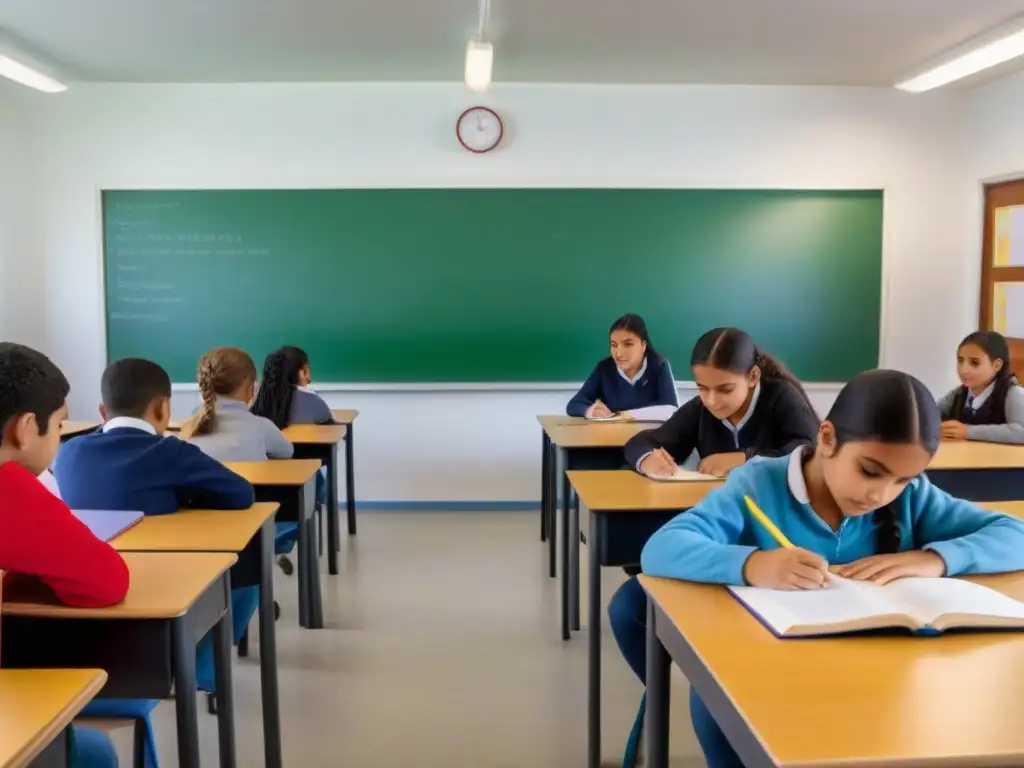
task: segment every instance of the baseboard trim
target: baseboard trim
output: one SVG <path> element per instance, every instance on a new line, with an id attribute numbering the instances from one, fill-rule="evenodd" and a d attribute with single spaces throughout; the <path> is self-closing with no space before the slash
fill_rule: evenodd
<path id="1" fill-rule="evenodd" d="M 415 511 L 458 512 L 465 511 L 470 512 L 539 511 L 540 501 L 357 501 L 357 511 Z M 341 513 L 345 512 L 345 504 L 341 503 Z"/>

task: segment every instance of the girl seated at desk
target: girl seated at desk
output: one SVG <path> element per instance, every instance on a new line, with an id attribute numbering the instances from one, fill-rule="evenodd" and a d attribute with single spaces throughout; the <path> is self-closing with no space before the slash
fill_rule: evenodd
<path id="1" fill-rule="evenodd" d="M 615 321 L 610 330 L 610 356 L 599 362 L 576 395 L 569 401 L 566 410 L 568 416 L 584 416 L 588 418 L 608 418 L 619 412 L 654 406 L 678 407 L 678 393 L 669 361 L 657 353 L 651 344 L 645 322 L 639 315 L 627 314 Z"/>
<path id="2" fill-rule="evenodd" d="M 939 400 L 938 405 L 942 419 L 942 436 L 947 439 L 973 440 L 1024 445 L 1024 392 L 1010 366 L 1009 348 L 1004 336 L 994 331 L 978 331 L 967 336 L 957 349 L 957 372 L 962 384 Z"/>
<path id="3" fill-rule="evenodd" d="M 1008 515 L 983 511 L 932 486 L 923 472 L 940 444 L 940 414 L 927 388 L 920 381 L 900 371 L 876 370 L 860 374 L 844 387 L 819 430 L 815 446 L 799 446 L 791 455 L 756 461 L 734 472 L 723 487 L 712 492 L 692 509 L 674 518 L 650 538 L 642 552 L 643 573 L 654 576 L 717 584 L 744 585 L 783 590 L 814 590 L 826 585 L 830 565 L 841 577 L 883 584 L 905 577 L 936 577 L 1024 570 L 1024 523 Z M 700 697 L 690 689 L 691 721 L 710 768 L 742 768 L 742 763 Z M 643 681 L 647 653 L 642 639 L 645 613 L 636 628 L 616 634 L 627 661 Z M 794 547 L 782 548 L 765 527 L 745 513 L 744 497 L 751 496 Z"/>

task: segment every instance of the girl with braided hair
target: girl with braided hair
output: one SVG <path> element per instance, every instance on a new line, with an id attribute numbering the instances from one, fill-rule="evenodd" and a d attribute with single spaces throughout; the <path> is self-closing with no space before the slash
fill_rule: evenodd
<path id="1" fill-rule="evenodd" d="M 333 416 L 326 402 L 310 389 L 311 371 L 309 358 L 305 351 L 297 347 L 285 346 L 267 356 L 259 389 L 251 408 L 253 414 L 267 418 L 281 429 L 293 424 L 333 424 Z"/>
<path id="2" fill-rule="evenodd" d="M 799 448 L 788 456 L 758 459 L 731 473 L 725 485 L 709 494 L 697 506 L 673 519 L 649 540 L 641 554 L 644 574 L 702 582 L 791 590 L 815 590 L 827 583 L 830 570 L 846 578 L 884 584 L 903 577 L 936 577 L 1024 570 L 1024 522 L 1008 515 L 986 511 L 935 488 L 923 474 L 940 442 L 941 416 L 925 384 L 908 374 L 891 370 L 875 370 L 859 374 L 843 388 L 818 432 L 816 446 Z M 690 710 L 694 728 L 710 768 L 743 766 L 701 699 L 691 689 Z M 744 496 L 751 496 L 795 546 L 781 549 L 768 532 L 745 512 Z M 629 663 L 643 680 L 645 653 L 642 641 L 638 647 L 622 648 Z"/>

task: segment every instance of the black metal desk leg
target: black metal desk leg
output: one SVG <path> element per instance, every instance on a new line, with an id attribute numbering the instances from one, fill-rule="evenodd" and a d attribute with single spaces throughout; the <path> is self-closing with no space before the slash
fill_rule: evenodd
<path id="1" fill-rule="evenodd" d="M 601 595 L 599 554 L 601 547 L 601 536 L 597 515 L 591 513 L 587 546 L 589 587 L 588 602 L 588 759 L 587 764 L 589 768 L 599 768 L 601 757 Z"/>
<path id="2" fill-rule="evenodd" d="M 563 457 L 562 467 L 560 472 L 562 497 L 560 508 L 561 536 L 561 613 L 562 635 L 563 640 L 570 640 L 570 587 L 569 566 L 570 550 L 569 539 L 570 535 L 569 514 L 571 489 L 567 473 L 568 468 L 567 453 L 564 449 L 560 451 Z"/>
<path id="3" fill-rule="evenodd" d="M 648 599 L 646 641 L 647 660 L 646 665 L 647 701 L 646 720 L 645 725 L 648 768 L 668 768 L 670 692 L 671 683 L 670 674 L 670 657 L 657 635 L 656 609 L 652 600 Z"/>
<path id="4" fill-rule="evenodd" d="M 265 762 L 266 768 L 282 768 L 283 764 L 278 687 L 276 647 L 276 636 L 273 579 L 274 545 L 275 532 L 273 518 L 263 524 L 260 534 L 260 596 L 258 620 L 260 647 L 260 666 Z"/>
<path id="5" fill-rule="evenodd" d="M 549 445 L 550 441 L 546 431 L 542 428 L 541 483 L 541 529 L 540 533 L 542 542 L 547 541 L 547 532 L 549 508 L 549 474 L 550 470 L 549 459 L 550 450 Z"/>
<path id="6" fill-rule="evenodd" d="M 304 503 L 309 521 L 307 528 L 307 535 L 309 539 L 308 583 L 309 593 L 309 611 L 310 629 L 321 629 L 324 623 L 317 542 L 317 527 L 314 520 L 315 516 L 315 485 L 307 484 L 304 495 Z"/>
<path id="7" fill-rule="evenodd" d="M 346 486 L 348 529 L 349 535 L 356 535 L 357 531 L 356 522 L 356 503 L 354 469 L 354 424 L 348 424 L 345 449 L 346 453 Z M 340 536 L 333 544 L 336 550 L 340 550 Z"/>
<path id="8" fill-rule="evenodd" d="M 557 574 L 557 518 L 556 509 L 558 505 L 558 485 L 557 481 L 559 456 L 560 452 L 554 445 L 549 443 L 548 459 L 549 463 L 548 480 L 548 536 L 549 562 L 549 576 L 553 579 Z"/>
<path id="9" fill-rule="evenodd" d="M 230 580 L 225 576 L 228 599 L 228 610 L 213 628 L 214 668 L 216 688 L 220 768 L 236 768 L 237 760 L 235 739 L 232 673 L 232 617 L 230 602 Z"/>
<path id="10" fill-rule="evenodd" d="M 580 567 L 580 501 L 576 492 L 572 489 L 571 496 L 570 518 L 568 534 L 571 554 L 570 561 L 570 569 L 568 573 L 570 580 L 570 616 L 573 631 L 580 631 L 580 579 L 579 575 Z"/>
<path id="11" fill-rule="evenodd" d="M 328 481 L 327 510 L 321 514 L 327 514 L 327 521 L 328 539 L 327 543 L 328 557 L 328 570 L 330 575 L 338 575 L 338 554 L 340 547 L 339 517 L 340 513 L 338 495 L 338 455 L 337 444 L 330 447 L 329 459 L 327 463 Z"/>
<path id="12" fill-rule="evenodd" d="M 192 634 L 190 617 L 186 615 L 173 620 L 172 625 L 172 659 L 175 683 L 175 702 L 177 726 L 178 764 L 179 768 L 199 768 L 200 762 L 196 693 L 195 661 L 196 641 Z"/>
<path id="13" fill-rule="evenodd" d="M 299 627 L 310 628 L 310 548 L 312 539 L 310 531 L 314 524 L 313 520 L 308 520 L 306 514 L 306 494 L 304 489 L 300 489 L 297 498 L 298 509 L 297 514 L 298 529 L 297 556 L 299 611 Z"/>

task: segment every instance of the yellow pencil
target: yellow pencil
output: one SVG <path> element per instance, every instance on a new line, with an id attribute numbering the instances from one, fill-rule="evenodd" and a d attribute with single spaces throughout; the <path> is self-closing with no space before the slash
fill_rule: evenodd
<path id="1" fill-rule="evenodd" d="M 745 496 L 745 501 L 749 510 L 752 515 L 783 548 L 793 548 L 794 546 L 778 528 L 755 503 L 750 496 Z"/>

